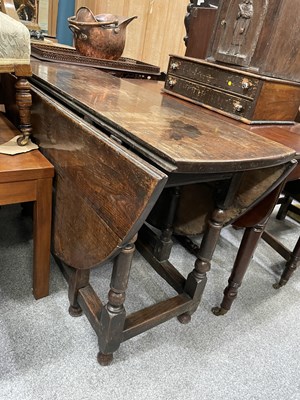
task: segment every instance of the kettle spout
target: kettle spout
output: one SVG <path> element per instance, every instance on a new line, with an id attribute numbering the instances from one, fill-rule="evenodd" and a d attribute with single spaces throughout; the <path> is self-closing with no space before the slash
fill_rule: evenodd
<path id="1" fill-rule="evenodd" d="M 129 23 L 133 20 L 137 18 L 137 16 L 135 16 L 127 18 L 119 17 L 119 21 L 118 26 L 120 29 L 121 27 L 126 28 Z"/>

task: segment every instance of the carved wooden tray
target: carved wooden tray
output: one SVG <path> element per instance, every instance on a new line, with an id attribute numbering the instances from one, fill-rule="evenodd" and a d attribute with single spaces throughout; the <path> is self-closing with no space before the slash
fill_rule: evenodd
<path id="1" fill-rule="evenodd" d="M 160 68 L 156 66 L 132 59 L 121 57 L 118 61 L 110 60 L 98 59 L 84 56 L 79 54 L 75 49 L 71 48 L 42 44 L 37 44 L 35 43 L 31 45 L 31 54 L 32 56 L 41 60 L 62 63 L 92 67 L 97 68 L 121 77 L 129 77 L 143 79 L 164 79 L 164 77 L 161 78 Z"/>

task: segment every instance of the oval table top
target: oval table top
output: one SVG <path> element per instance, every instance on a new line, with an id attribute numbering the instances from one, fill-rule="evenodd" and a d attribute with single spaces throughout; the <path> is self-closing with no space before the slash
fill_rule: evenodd
<path id="1" fill-rule="evenodd" d="M 181 173 L 204 173 L 233 172 L 267 167 L 283 163 L 293 158 L 295 154 L 294 150 L 255 134 L 245 125 L 198 106 L 193 105 L 157 91 L 145 89 L 146 85 L 138 85 L 116 77 L 96 69 L 60 64 L 37 61 L 33 60 L 32 65 L 34 83 L 48 93 L 74 109 L 78 109 L 108 131 L 117 135 L 150 161 L 161 166 L 166 170 Z"/>

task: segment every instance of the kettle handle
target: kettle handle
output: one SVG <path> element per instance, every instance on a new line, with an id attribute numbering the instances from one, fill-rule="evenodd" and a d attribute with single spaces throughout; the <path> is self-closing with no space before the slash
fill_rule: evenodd
<path id="1" fill-rule="evenodd" d="M 87 40 L 87 35 L 80 31 L 82 30 L 78 27 L 79 26 L 74 25 L 69 22 L 69 26 L 68 26 L 71 31 L 73 32 L 74 36 L 81 39 L 82 40 Z"/>

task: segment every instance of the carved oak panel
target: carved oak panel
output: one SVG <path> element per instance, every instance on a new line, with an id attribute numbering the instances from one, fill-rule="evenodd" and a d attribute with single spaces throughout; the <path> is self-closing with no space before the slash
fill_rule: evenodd
<path id="1" fill-rule="evenodd" d="M 215 60 L 242 66 L 249 66 L 252 57 L 256 48 L 259 37 L 269 4 L 268 0 L 257 0 L 254 4 L 253 0 L 231 0 L 224 19 L 219 22 L 221 26 L 221 36 L 215 55 Z"/>

